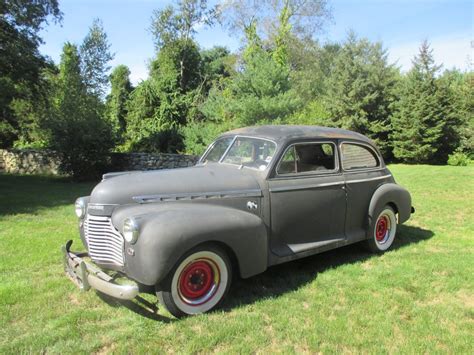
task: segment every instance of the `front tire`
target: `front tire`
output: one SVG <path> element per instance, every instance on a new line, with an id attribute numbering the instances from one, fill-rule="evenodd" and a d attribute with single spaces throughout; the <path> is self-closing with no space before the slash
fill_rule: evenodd
<path id="1" fill-rule="evenodd" d="M 393 243 L 396 234 L 397 226 L 397 218 L 395 212 L 391 206 L 385 206 L 374 221 L 370 229 L 370 236 L 366 243 L 369 250 L 376 253 L 382 253 L 389 249 Z"/>
<path id="2" fill-rule="evenodd" d="M 185 255 L 180 260 L 170 273 L 167 281 L 164 290 L 157 292 L 158 299 L 168 310 L 170 313 L 179 318 L 184 316 L 200 314 L 207 312 L 217 307 L 225 296 L 229 289 L 231 283 L 232 273 L 231 264 L 229 259 L 225 252 L 220 248 L 213 246 L 208 246 L 192 250 Z"/>

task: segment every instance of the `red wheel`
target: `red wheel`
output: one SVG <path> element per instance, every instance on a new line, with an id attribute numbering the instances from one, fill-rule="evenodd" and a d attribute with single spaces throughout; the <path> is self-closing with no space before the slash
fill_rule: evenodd
<path id="1" fill-rule="evenodd" d="M 176 317 L 204 313 L 216 307 L 224 297 L 229 288 L 231 281 L 231 265 L 227 256 L 221 249 L 214 247 L 207 247 L 192 251 L 185 256 L 171 272 L 169 284 L 166 288 L 168 290 L 157 292 L 161 303 Z"/>
<path id="2" fill-rule="evenodd" d="M 378 252 L 382 252 L 388 250 L 393 243 L 396 233 L 397 222 L 396 215 L 393 209 L 389 206 L 385 206 L 381 212 L 379 213 L 372 226 L 372 235 L 367 241 L 368 246 L 371 251 Z"/>
<path id="3" fill-rule="evenodd" d="M 184 268 L 179 276 L 179 282 L 178 293 L 182 301 L 190 305 L 198 305 L 208 301 L 213 297 L 220 283 L 220 274 L 218 266 L 211 259 L 199 259 L 193 261 Z"/>
<path id="4" fill-rule="evenodd" d="M 385 240 L 389 233 L 390 227 L 390 221 L 388 217 L 389 216 L 383 215 L 381 216 L 380 216 L 378 220 L 377 220 L 375 232 L 375 237 L 378 242 L 382 242 Z"/>

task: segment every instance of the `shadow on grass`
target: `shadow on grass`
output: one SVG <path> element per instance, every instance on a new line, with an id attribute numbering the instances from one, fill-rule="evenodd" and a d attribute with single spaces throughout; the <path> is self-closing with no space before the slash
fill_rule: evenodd
<path id="1" fill-rule="evenodd" d="M 236 279 L 227 297 L 222 304 L 221 309 L 228 311 L 236 307 L 253 303 L 258 300 L 277 297 L 283 294 L 297 289 L 311 282 L 317 278 L 319 274 L 327 270 L 336 268 L 340 266 L 360 262 L 371 258 L 378 257 L 378 255 L 366 251 L 360 243 L 359 243 L 321 253 L 316 255 L 271 267 L 263 273 L 248 279 Z M 432 231 L 410 226 L 400 225 L 397 235 L 391 250 L 395 250 L 429 239 L 434 235 Z"/>
<path id="2" fill-rule="evenodd" d="M 97 295 L 107 304 L 112 307 L 124 307 L 139 315 L 147 318 L 152 320 L 159 321 L 165 323 L 169 323 L 177 320 L 172 318 L 157 314 L 158 308 L 157 303 L 152 303 L 141 297 L 142 296 L 137 296 L 133 301 L 121 300 L 111 297 L 105 294 L 101 293 L 97 291 Z M 152 290 L 146 290 L 147 293 L 152 293 Z"/>
<path id="3" fill-rule="evenodd" d="M 357 243 L 352 245 L 329 251 L 309 257 L 271 267 L 263 273 L 248 279 L 236 278 L 228 295 L 219 309 L 229 311 L 234 308 L 253 303 L 261 299 L 275 298 L 283 294 L 297 289 L 313 281 L 321 273 L 340 266 L 363 261 L 379 255 L 365 251 L 361 244 Z M 160 305 L 154 304 L 138 296 L 134 301 L 124 301 L 115 299 L 102 294 L 98 293 L 103 300 L 112 307 L 125 307 L 138 314 L 153 320 L 169 323 L 177 320 L 156 314 Z M 396 250 L 431 238 L 434 234 L 430 231 L 416 227 L 400 225 L 392 250 Z M 140 290 L 147 293 L 154 294 L 153 288 Z"/>
<path id="4" fill-rule="evenodd" d="M 18 175 L 0 174 L 0 215 L 10 215 L 22 213 L 35 213 L 39 210 L 65 205 L 69 205 L 73 204 L 76 198 L 80 196 L 88 195 L 96 183 L 82 183 L 72 182 L 69 178 L 48 176 Z"/>

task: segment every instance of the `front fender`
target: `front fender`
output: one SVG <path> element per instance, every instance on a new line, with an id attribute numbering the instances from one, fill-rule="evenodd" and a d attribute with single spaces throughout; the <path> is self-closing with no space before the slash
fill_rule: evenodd
<path id="1" fill-rule="evenodd" d="M 411 214 L 411 197 L 408 191 L 404 188 L 394 183 L 388 183 L 380 186 L 374 193 L 370 202 L 368 215 L 369 219 L 369 227 L 373 220 L 384 206 L 391 204 L 395 205 L 398 211 L 398 222 L 403 223 L 408 220 Z"/>
<path id="2" fill-rule="evenodd" d="M 208 242 L 218 242 L 224 244 L 233 251 L 238 262 L 241 277 L 249 277 L 264 271 L 267 267 L 268 246 L 267 231 L 265 225 L 259 216 L 251 213 L 233 208 L 202 203 L 172 202 L 166 202 L 152 206 L 148 205 L 148 211 L 145 211 L 147 205 L 141 205 L 142 214 L 132 216 L 138 220 L 140 231 L 138 241 L 133 245 L 126 245 L 127 250 L 129 246 L 134 249 L 134 256 L 127 252 L 125 270 L 128 276 L 146 285 L 154 285 L 161 281 L 170 271 L 182 255 L 197 245 Z M 135 209 L 131 208 L 130 213 Z"/>

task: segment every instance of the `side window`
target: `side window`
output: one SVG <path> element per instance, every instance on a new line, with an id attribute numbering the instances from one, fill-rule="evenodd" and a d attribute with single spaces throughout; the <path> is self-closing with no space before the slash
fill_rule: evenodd
<path id="1" fill-rule="evenodd" d="M 307 143 L 303 144 L 296 144 L 286 151 L 279 164 L 277 170 L 278 174 L 300 173 L 311 172 L 323 173 L 335 170 L 336 166 L 335 153 L 334 145 L 330 143 Z"/>
<path id="2" fill-rule="evenodd" d="M 379 166 L 379 161 L 375 154 L 371 150 L 364 146 L 354 144 L 344 143 L 342 145 L 342 162 L 344 170 L 348 170 L 368 168 L 373 168 Z"/>

